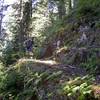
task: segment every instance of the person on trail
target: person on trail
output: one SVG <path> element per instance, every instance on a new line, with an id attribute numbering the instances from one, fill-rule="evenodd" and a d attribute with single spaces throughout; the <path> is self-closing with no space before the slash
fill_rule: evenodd
<path id="1" fill-rule="evenodd" d="M 34 41 L 34 37 L 30 37 L 32 38 L 28 38 L 27 41 L 26 39 L 24 43 L 25 47 L 26 53 L 28 56 L 33 56 L 33 47 Z"/>
<path id="2" fill-rule="evenodd" d="M 61 41 L 59 39 L 57 42 L 57 48 L 56 46 L 57 50 L 61 48 L 60 47 Z"/>

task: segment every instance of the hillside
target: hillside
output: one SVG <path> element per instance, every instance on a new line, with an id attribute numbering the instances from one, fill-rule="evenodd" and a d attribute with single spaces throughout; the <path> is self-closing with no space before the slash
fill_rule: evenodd
<path id="1" fill-rule="evenodd" d="M 0 48 L 1 46 L 0 53 L 0 100 L 100 100 L 100 0 L 58 0 L 17 0 L 10 4 L 5 4 L 5 1 L 0 0 L 0 5 Z"/>

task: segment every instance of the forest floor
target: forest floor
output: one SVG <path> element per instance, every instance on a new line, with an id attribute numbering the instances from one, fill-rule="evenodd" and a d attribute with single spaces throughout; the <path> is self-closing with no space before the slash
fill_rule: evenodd
<path id="1" fill-rule="evenodd" d="M 57 62 L 53 60 L 48 60 L 36 59 L 32 59 L 25 58 L 21 59 L 17 62 L 23 65 L 24 63 L 26 67 L 29 66 L 27 67 L 32 67 L 30 68 L 34 71 L 41 72 L 46 72 L 51 73 L 57 71 L 62 71 L 64 77 L 66 77 L 67 75 L 67 80 L 71 79 L 69 78 L 82 77 L 86 75 L 90 75 L 89 74 L 86 70 L 87 69 L 78 66 L 70 65 L 62 63 Z M 95 83 L 98 84 L 100 83 L 100 76 L 98 75 L 96 75 L 95 78 Z M 30 66 L 29 65 L 30 63 Z M 66 81 L 66 78 L 65 79 Z"/>
<path id="2" fill-rule="evenodd" d="M 44 73 L 45 72 L 49 74 L 49 75 L 53 75 L 53 73 L 61 72 L 61 75 L 55 79 L 44 86 L 44 88 L 39 90 L 39 94 L 41 95 L 49 93 L 52 93 L 53 94 L 50 100 L 67 100 L 66 96 L 61 96 L 58 92 L 58 87 L 67 82 L 67 83 L 74 84 L 74 81 L 76 85 L 77 81 L 79 85 L 80 81 L 79 80 L 75 81 L 75 79 L 79 77 L 82 78 L 88 75 L 91 75 L 85 70 L 87 69 L 78 66 L 70 65 L 62 63 L 57 62 L 53 60 L 49 60 L 35 59 L 34 59 L 23 58 L 19 60 L 17 64 L 18 64 L 24 67 L 21 68 L 28 69 L 28 67 L 31 71 L 36 72 Z M 92 84 L 93 82 L 92 87 L 93 89 L 96 88 L 94 92 L 95 93 L 97 92 L 95 91 L 100 91 L 98 87 L 99 87 L 100 83 L 100 76 L 95 76 L 95 80 L 93 80 Z M 46 95 L 41 97 L 43 97 L 43 100 L 48 100 L 44 98 L 46 98 Z M 45 91 L 47 91 L 46 93 L 42 91 L 42 90 L 46 89 Z M 90 99 L 88 100 L 93 100 L 91 99 Z"/>

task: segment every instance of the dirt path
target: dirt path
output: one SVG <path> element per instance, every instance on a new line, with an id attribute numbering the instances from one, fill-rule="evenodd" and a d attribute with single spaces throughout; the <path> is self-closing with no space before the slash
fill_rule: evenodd
<path id="1" fill-rule="evenodd" d="M 49 83 L 47 83 L 49 84 L 45 86 L 46 92 L 47 94 L 47 92 L 49 93 L 53 93 L 53 94 L 50 100 L 67 100 L 66 97 L 67 96 L 60 96 L 58 92 L 57 93 L 58 86 L 64 83 L 72 80 L 76 78 L 77 77 L 81 77 L 87 75 L 87 73 L 85 69 L 78 67 L 73 65 L 72 67 L 72 65 L 62 64 L 52 60 L 47 60 L 31 59 L 20 59 L 17 64 L 19 63 L 20 64 L 24 67 L 21 68 L 27 69 L 25 70 L 30 69 L 32 70 L 30 71 L 39 72 L 46 72 L 51 75 L 55 72 L 62 71 L 62 73 L 57 79 L 54 83 L 53 81 Z M 43 88 L 38 91 L 42 91 L 43 92 L 39 92 L 40 95 L 44 94 L 45 94 L 44 97 L 43 95 L 43 100 L 48 100 L 44 98 L 46 98 L 46 96 L 45 91 L 44 93 L 42 90 L 44 90 L 44 88 Z"/>
<path id="2" fill-rule="evenodd" d="M 68 77 L 74 78 L 79 76 L 80 77 L 84 76 L 88 74 L 85 69 L 78 66 L 63 64 L 62 64 L 52 60 L 47 60 L 33 59 L 21 59 L 17 62 L 19 63 L 26 67 L 27 68 L 29 68 L 34 71 L 41 72 L 46 72 L 51 73 L 59 71 L 62 71 L 63 75 Z M 96 75 L 95 78 L 97 84 L 100 84 L 100 75 Z"/>
<path id="3" fill-rule="evenodd" d="M 21 59 L 20 58 L 19 63 L 30 63 L 25 65 L 27 66 L 31 66 L 33 70 L 40 71 L 44 71 L 42 72 L 47 71 L 49 72 L 50 70 L 50 72 L 55 71 L 63 71 L 63 73 L 69 76 L 82 76 L 86 75 L 86 73 L 85 69 L 70 65 L 58 63 L 58 62 L 51 60 L 41 60 L 37 59 L 39 60 L 35 59 Z"/>

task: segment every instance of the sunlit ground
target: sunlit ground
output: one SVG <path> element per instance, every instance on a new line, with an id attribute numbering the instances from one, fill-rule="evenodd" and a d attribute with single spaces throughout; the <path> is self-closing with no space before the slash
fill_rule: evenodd
<path id="1" fill-rule="evenodd" d="M 31 59 L 23 59 L 25 58 L 19 60 L 19 62 L 22 62 L 31 61 L 35 63 L 37 63 L 49 65 L 54 65 L 59 64 L 55 61 L 51 60 L 43 60 Z"/>

